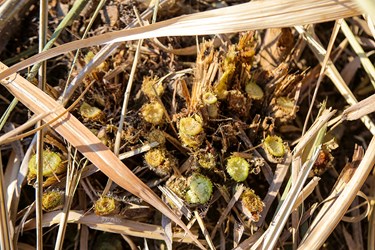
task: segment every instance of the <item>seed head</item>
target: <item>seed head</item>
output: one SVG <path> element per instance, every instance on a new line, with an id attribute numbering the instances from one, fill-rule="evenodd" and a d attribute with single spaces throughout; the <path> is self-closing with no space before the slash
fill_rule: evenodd
<path id="1" fill-rule="evenodd" d="M 255 194 L 254 190 L 247 188 L 242 194 L 240 199 L 242 204 L 243 208 L 247 210 L 245 214 L 249 216 L 252 221 L 256 222 L 259 221 L 260 215 L 263 210 L 264 204 L 259 196 Z"/>
<path id="2" fill-rule="evenodd" d="M 119 212 L 119 202 L 117 201 L 112 197 L 104 196 L 105 197 L 101 197 L 95 202 L 94 207 L 94 211 L 96 215 L 103 216 L 107 215 L 116 214 Z"/>
<path id="3" fill-rule="evenodd" d="M 99 108 L 92 106 L 85 102 L 83 102 L 79 110 L 80 115 L 84 118 L 91 121 L 99 121 L 103 119 L 104 115 L 104 114 Z"/>
<path id="4" fill-rule="evenodd" d="M 203 123 L 202 119 L 199 115 L 195 115 L 190 117 L 181 118 L 179 122 L 179 135 L 181 140 L 184 145 L 190 147 L 195 148 L 199 147 L 202 143 L 204 139 L 205 135 L 203 131 L 202 123 Z"/>
<path id="5" fill-rule="evenodd" d="M 151 101 L 153 102 L 143 105 L 141 109 L 141 113 L 145 121 L 150 123 L 154 125 L 158 125 L 162 123 L 163 122 L 164 110 L 162 106 L 159 102 L 155 101 Z"/>
<path id="6" fill-rule="evenodd" d="M 215 157 L 212 153 L 208 152 L 209 153 L 200 152 L 197 157 L 198 158 L 198 162 L 200 166 L 206 169 L 211 169 L 215 168 L 216 164 L 216 159 Z"/>
<path id="7" fill-rule="evenodd" d="M 159 80 L 158 77 L 145 77 L 143 80 L 142 86 L 141 89 L 144 94 L 150 99 L 154 99 L 158 96 L 160 96 L 163 94 L 164 90 L 164 88 L 161 82 L 157 81 Z"/>
<path id="8" fill-rule="evenodd" d="M 49 150 L 44 150 L 43 153 L 43 170 L 42 172 L 44 177 L 50 177 L 54 175 L 54 174 L 58 174 L 64 172 L 66 168 L 66 166 L 62 161 L 60 154 L 53 152 Z M 29 171 L 28 175 L 28 179 L 32 179 L 36 177 L 37 171 L 36 158 L 36 154 L 34 154 L 31 158 L 28 165 Z"/>
<path id="9" fill-rule="evenodd" d="M 276 97 L 278 98 L 273 98 L 269 107 L 269 114 L 279 122 L 284 123 L 286 123 L 294 119 L 297 111 L 298 111 L 298 106 L 296 106 L 294 100 L 291 99 L 287 97 Z"/>
<path id="10" fill-rule="evenodd" d="M 202 121 L 200 117 L 199 116 L 195 116 L 193 117 L 189 117 L 181 118 L 179 124 L 179 129 L 180 133 L 183 133 L 190 136 L 194 136 L 197 135 L 203 131 L 202 125 Z"/>
<path id="11" fill-rule="evenodd" d="M 42 200 L 42 208 L 43 210 L 48 212 L 52 211 L 57 210 L 63 207 L 64 201 L 64 192 L 62 191 L 57 190 L 54 190 L 50 191 L 43 193 Z"/>
<path id="12" fill-rule="evenodd" d="M 161 130 L 157 129 L 154 129 L 145 136 L 147 140 L 151 143 L 152 142 L 158 142 L 160 146 L 161 145 L 164 145 L 166 141 L 165 135 L 164 134 Z"/>
<path id="13" fill-rule="evenodd" d="M 168 180 L 166 183 L 166 186 L 170 189 L 179 197 L 183 199 L 185 196 L 188 189 L 188 185 L 187 180 L 185 177 L 181 176 L 172 175 Z"/>
<path id="14" fill-rule="evenodd" d="M 159 175 L 163 176 L 167 175 L 172 171 L 173 167 L 177 165 L 177 161 L 172 154 L 171 154 L 164 148 L 153 148 L 146 153 L 144 157 L 146 163 L 149 168 L 154 171 Z"/>

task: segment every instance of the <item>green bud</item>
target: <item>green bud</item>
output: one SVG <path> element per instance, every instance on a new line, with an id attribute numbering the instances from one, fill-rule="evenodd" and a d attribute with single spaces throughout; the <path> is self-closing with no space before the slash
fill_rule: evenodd
<path id="1" fill-rule="evenodd" d="M 282 137 L 276 136 L 272 136 L 268 135 L 264 140 L 263 142 L 263 146 L 267 153 L 268 153 L 275 157 L 283 157 L 285 153 L 285 147 L 281 138 Z"/>
<path id="2" fill-rule="evenodd" d="M 229 158 L 227 162 L 226 169 L 228 173 L 236 182 L 240 182 L 244 181 L 248 177 L 250 166 L 249 162 L 247 162 L 244 158 L 237 156 L 233 156 Z"/>
<path id="3" fill-rule="evenodd" d="M 211 105 L 216 103 L 217 101 L 217 97 L 212 92 L 208 92 L 204 94 L 203 93 L 202 99 L 204 104 L 207 105 Z"/>
<path id="4" fill-rule="evenodd" d="M 211 197 L 213 189 L 213 186 L 211 180 L 207 177 L 204 176 L 196 173 L 194 174 L 188 178 L 188 191 L 186 192 L 185 199 L 188 203 L 193 204 L 204 204 L 208 202 Z"/>

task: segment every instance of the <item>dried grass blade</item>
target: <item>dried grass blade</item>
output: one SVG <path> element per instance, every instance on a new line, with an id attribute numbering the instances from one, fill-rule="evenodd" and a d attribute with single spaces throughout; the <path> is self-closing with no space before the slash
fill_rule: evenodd
<path id="1" fill-rule="evenodd" d="M 309 161 L 305 162 L 299 174 L 297 182 L 293 185 L 284 202 L 275 216 L 270 225 L 270 226 L 265 234 L 265 236 L 263 244 L 262 249 L 273 249 L 290 214 L 292 210 L 294 204 L 297 199 L 298 194 L 302 188 L 314 163 L 318 156 L 320 148 L 319 146 L 315 151 L 314 154 Z"/>
<path id="2" fill-rule="evenodd" d="M 326 69 L 328 61 L 330 58 L 334 42 L 335 41 L 341 25 L 341 23 L 345 20 L 341 19 L 336 21 L 327 47 L 327 51 L 321 64 L 321 68 L 317 82 L 315 88 L 311 102 L 308 111 L 306 115 L 305 122 L 303 128 L 302 135 L 305 133 L 308 121 L 312 111 L 317 95 L 320 85 L 325 75 L 324 73 Z"/>
<path id="3" fill-rule="evenodd" d="M 373 137 L 364 156 L 363 160 L 362 160 L 351 179 L 345 186 L 344 190 L 341 192 L 336 200 L 330 208 L 316 225 L 307 238 L 300 245 L 298 249 L 318 249 L 324 243 L 327 238 L 332 232 L 344 215 L 360 189 L 367 178 L 375 163 L 375 137 Z"/>
<path id="4" fill-rule="evenodd" d="M 172 221 L 167 217 L 163 215 L 162 214 L 162 219 L 161 221 L 162 227 L 164 231 L 164 241 L 166 245 L 167 249 L 167 250 L 171 250 L 173 249 L 172 245 L 173 241 Z"/>
<path id="5" fill-rule="evenodd" d="M 263 245 L 263 249 L 272 249 L 276 243 L 276 239 L 280 236 L 282 230 L 298 198 L 297 196 L 300 192 L 313 165 L 320 151 L 322 141 L 326 131 L 328 120 L 332 117 L 335 112 L 325 108 L 325 103 L 323 103 L 318 115 L 317 119 L 305 135 L 301 137 L 300 141 L 297 145 L 294 150 L 292 165 L 292 174 L 282 197 L 282 201 L 279 205 L 278 212 L 274 217 L 270 227 L 268 228 Z M 299 167 L 303 162 L 303 168 Z M 298 225 L 292 225 L 295 229 Z M 293 222 L 293 212 L 292 214 L 292 224 Z M 291 189 L 290 184 L 292 184 Z"/>
<path id="6" fill-rule="evenodd" d="M 194 215 L 204 236 L 211 250 L 215 250 L 216 249 L 212 240 L 204 223 L 197 210 L 195 210 L 194 213 Z"/>
<path id="7" fill-rule="evenodd" d="M 69 113 L 65 113 L 65 107 L 57 108 L 55 112 L 45 117 L 43 121 L 48 122 L 61 115 L 59 119 L 50 125 L 54 129 L 70 143 L 75 147 L 88 159 L 100 169 L 106 175 L 123 188 L 146 201 L 175 222 L 185 230 L 195 241 L 201 248 L 204 248 L 185 225 L 161 200 L 155 193 L 136 176 L 95 136 L 82 124 L 73 116 Z M 18 75 L 14 75 L 12 83 L 5 86 L 13 95 L 19 99 L 22 103 L 36 114 L 44 113 L 50 110 L 53 110 L 60 105 L 46 94 L 25 79 Z M 5 65 L 0 62 L 0 70 L 6 69 Z"/>
<path id="8" fill-rule="evenodd" d="M 334 64 L 330 60 L 326 69 L 326 75 L 329 77 L 341 94 L 350 105 L 354 105 L 359 102 L 357 100 L 352 92 L 342 78 L 340 74 Z M 308 33 L 300 26 L 295 26 L 296 30 L 305 38 L 308 43 L 310 48 L 313 52 L 318 60 L 322 62 L 326 52 L 322 45 L 317 41 Z M 368 116 L 363 116 L 361 119 L 364 124 L 370 131 L 375 136 L 375 125 L 372 121 Z"/>
<path id="9" fill-rule="evenodd" d="M 299 142 L 294 149 L 294 152 L 293 157 L 295 158 L 300 155 L 301 155 L 305 148 L 311 140 L 313 140 L 319 131 L 328 121 L 335 113 L 337 111 L 324 110 L 321 116 L 319 116 L 312 126 L 310 128 L 303 137 L 302 136 Z"/>
<path id="10" fill-rule="evenodd" d="M 353 203 L 352 207 L 347 211 L 350 212 L 355 215 L 353 216 L 344 216 L 342 219 L 342 221 L 356 224 L 360 223 L 362 220 L 368 217 L 371 211 L 370 198 L 365 194 L 361 191 L 359 191 L 356 195 L 364 199 L 364 202 L 360 204 L 358 204 L 357 196 Z M 360 213 L 359 208 L 363 207 L 364 205 L 365 209 L 362 213 Z M 363 235 L 361 234 L 360 234 L 361 236 Z"/>
<path id="11" fill-rule="evenodd" d="M 112 32 L 86 39 L 68 43 L 38 54 L 11 67 L 10 69 L 0 73 L 0 80 L 30 65 L 70 51 L 82 48 L 101 44 L 168 36 L 184 36 L 228 33 L 260 29 L 285 27 L 330 21 L 342 18 L 359 15 L 362 12 L 355 2 L 348 0 L 306 0 L 302 2 L 298 0 L 277 0 L 273 1 L 254 1 L 247 3 L 229 7 L 198 13 L 182 16 L 142 27 Z"/>
<path id="12" fill-rule="evenodd" d="M 52 35 L 50 39 L 46 44 L 43 49 L 44 51 L 50 49 L 54 44 L 59 37 L 62 31 L 76 18 L 90 1 L 88 0 L 78 0 L 80 1 L 75 1 L 72 7 L 61 22 L 60 22 L 58 26 Z M 39 67 L 40 67 L 40 63 L 38 63 L 33 66 L 28 76 L 28 79 L 32 79 L 37 75 Z"/>
<path id="13" fill-rule="evenodd" d="M 17 221 L 17 210 L 21 195 L 22 184 L 23 184 L 27 176 L 28 168 L 28 162 L 30 158 L 32 153 L 32 149 L 28 148 L 25 153 L 23 159 L 22 157 L 22 161 L 21 165 L 18 170 L 18 176 L 17 174 L 16 184 L 13 191 L 8 188 L 8 197 L 10 197 L 11 201 L 10 209 L 11 208 L 10 212 L 10 218 L 13 222 Z M 19 232 L 15 232 L 13 239 L 14 242 L 17 242 Z M 35 142 L 36 138 L 35 137 L 34 142 L 32 140 L 31 143 Z"/>
<path id="14" fill-rule="evenodd" d="M 235 193 L 231 199 L 228 203 L 227 207 L 225 209 L 222 213 L 213 230 L 211 234 L 211 238 L 214 238 L 216 234 L 217 231 L 227 217 L 227 216 L 232 209 L 236 202 L 238 201 L 244 190 L 244 186 L 243 185 L 239 185 Z"/>
<path id="15" fill-rule="evenodd" d="M 295 202 L 294 207 L 293 205 L 293 210 L 299 207 L 302 203 L 314 190 L 317 185 L 318 185 L 321 178 L 314 176 L 310 181 L 303 189 L 299 194 L 296 201 Z"/>
<path id="16" fill-rule="evenodd" d="M 371 210 L 368 221 L 368 235 L 367 233 L 368 238 L 367 242 L 369 247 L 367 248 L 370 250 L 374 250 L 375 248 L 375 236 L 374 238 L 375 232 L 375 206 L 374 202 L 372 202 L 370 203 L 371 207 Z M 375 196 L 375 189 L 373 184 L 372 186 L 371 193 L 374 198 Z M 375 176 L 373 172 L 372 177 L 372 183 L 374 183 L 374 178 Z"/>
<path id="17" fill-rule="evenodd" d="M 6 193 L 5 189 L 3 171 L 3 167 L 1 161 L 1 154 L 0 157 L 0 219 L 1 217 L 0 224 L 1 236 L 0 241 L 0 245 L 1 249 L 13 249 L 12 238 L 11 233 L 11 229 L 8 210 L 7 211 L 6 204 Z"/>
<path id="18" fill-rule="evenodd" d="M 152 143 L 147 143 L 142 146 L 131 151 L 126 152 L 121 154 L 118 156 L 120 160 L 125 160 L 123 159 L 129 158 L 136 155 L 143 153 L 150 150 L 151 149 L 159 145 L 159 143 L 157 142 L 150 142 Z"/>
<path id="19" fill-rule="evenodd" d="M 363 11 L 365 11 L 374 21 L 375 19 L 375 2 L 372 0 L 356 0 L 357 3 L 362 7 Z"/>
<path id="20" fill-rule="evenodd" d="M 23 147 L 20 141 L 12 142 L 12 153 L 8 160 L 7 166 L 5 170 L 4 179 L 4 185 L 6 188 L 6 201 L 5 203 L 8 215 L 8 221 L 11 228 L 13 229 L 16 222 L 16 218 L 19 198 L 20 198 L 22 183 L 27 174 L 27 167 L 25 172 L 25 169 L 24 165 L 22 165 L 22 160 L 25 159 L 25 152 L 23 151 Z M 5 132 L 14 129 L 14 125 L 10 123 L 7 123 L 4 128 Z M 12 229 L 12 236 L 13 244 L 16 244 L 18 236 L 17 236 Z M 3 235 L 7 235 L 7 232 L 1 231 Z"/>
<path id="21" fill-rule="evenodd" d="M 268 189 L 266 197 L 263 200 L 265 206 L 261 214 L 260 219 L 257 223 L 257 226 L 260 227 L 262 226 L 264 221 L 271 206 L 271 205 L 279 192 L 281 186 L 288 171 L 290 163 L 291 163 L 291 158 L 290 152 L 286 159 L 285 163 L 277 164 L 275 174 L 274 174 L 272 182 Z"/>
<path id="22" fill-rule="evenodd" d="M 264 232 L 260 229 L 248 238 L 242 242 L 236 247 L 235 246 L 234 250 L 241 250 L 250 249 L 248 248 L 252 246 L 256 243 L 261 241 L 264 236 Z M 259 245 L 256 246 L 259 247 Z M 257 249 L 259 249 L 258 247 Z"/>
<path id="23" fill-rule="evenodd" d="M 341 25 L 341 29 L 348 40 L 354 51 L 355 51 L 359 58 L 364 69 L 368 75 L 369 78 L 373 86 L 375 87 L 375 70 L 374 66 L 370 60 L 352 32 L 347 24 L 344 19 Z"/>
<path id="24" fill-rule="evenodd" d="M 116 217 L 107 216 L 107 217 L 102 216 L 98 216 L 94 214 L 87 214 L 81 211 L 71 210 L 69 214 L 67 219 L 68 223 L 77 223 L 89 226 L 91 228 L 97 229 L 103 231 L 109 232 L 126 234 L 131 236 L 147 238 L 161 240 L 163 240 L 163 235 L 164 233 L 162 227 L 156 225 L 139 222 L 120 218 Z M 61 211 L 53 211 L 55 212 L 46 213 L 43 219 L 43 226 L 48 227 L 59 223 L 62 213 Z M 193 243 L 193 240 L 190 238 L 185 236 L 183 232 L 175 233 L 173 239 L 176 241 L 181 241 L 187 243 Z M 25 231 L 35 229 L 35 219 L 31 219 L 26 222 L 24 229 Z"/>
<path id="25" fill-rule="evenodd" d="M 49 112 L 45 114 L 39 114 L 36 116 L 31 117 L 27 122 L 16 128 L 5 133 L 4 135 L 0 136 L 0 144 L 5 144 L 18 140 L 22 139 L 24 137 L 20 138 L 16 136 L 19 134 L 23 131 L 29 128 L 34 125 L 39 121 L 41 120 L 51 112 Z M 11 140 L 15 138 L 13 137 L 17 137 L 16 139 L 15 140 Z"/>
<path id="26" fill-rule="evenodd" d="M 41 250 L 43 249 L 43 234 L 42 221 L 43 213 L 42 208 L 43 186 L 43 163 L 44 136 L 44 132 L 42 129 L 37 131 L 36 136 L 36 164 L 37 168 L 36 175 L 35 192 L 36 214 L 37 223 L 36 236 L 37 237 L 36 244 L 36 249 Z M 47 40 L 48 16 L 48 0 L 39 0 L 39 23 L 38 42 L 39 52 L 42 52 Z M 46 61 L 42 61 L 38 73 L 38 87 L 41 91 L 45 91 L 46 87 L 47 77 L 47 65 Z M 42 121 L 38 121 L 35 128 L 39 128 L 43 125 Z"/>
<path id="27" fill-rule="evenodd" d="M 375 104 L 375 94 L 367 98 L 353 105 L 352 105 L 343 112 L 342 117 L 343 120 L 350 120 L 350 121 L 359 119 L 360 118 L 375 111 L 375 107 L 374 102 Z"/>
<path id="28" fill-rule="evenodd" d="M 74 157 L 69 165 L 67 173 L 67 177 L 65 191 L 65 201 L 62 215 L 60 219 L 58 233 L 56 237 L 55 250 L 63 249 L 63 245 L 66 232 L 67 222 L 74 196 L 78 185 L 81 178 L 82 171 L 85 167 L 89 161 L 85 160 L 82 164 L 84 166 L 78 166 L 81 164 L 76 162 L 77 150 L 74 151 Z"/>

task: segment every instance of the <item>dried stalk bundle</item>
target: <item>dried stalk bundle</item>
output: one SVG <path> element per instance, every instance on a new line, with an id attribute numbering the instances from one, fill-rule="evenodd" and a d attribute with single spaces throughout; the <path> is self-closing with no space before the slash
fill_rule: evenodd
<path id="1" fill-rule="evenodd" d="M 114 181 L 125 189 L 149 203 L 173 220 L 184 229 L 194 239 L 196 239 L 185 225 L 160 199 L 152 190 L 135 176 L 108 148 L 81 123 L 77 119 L 71 115 L 59 104 L 46 94 L 18 74 L 11 85 L 7 85 L 9 91 L 16 97 L 23 102 L 23 104 L 36 114 L 47 113 L 51 110 L 57 110 L 43 119 L 47 123 L 53 121 L 51 126 L 75 147 L 104 173 Z M 3 64 L 0 64 L 2 71 L 7 67 Z M 198 246 L 203 247 L 199 241 L 195 240 Z M 35 97 L 30 97 L 31 93 Z M 58 117 L 56 121 L 53 120 Z"/>
<path id="2" fill-rule="evenodd" d="M 316 177 L 304 190 L 303 185 L 319 153 L 317 149 L 325 135 L 328 122 L 336 111 L 325 110 L 304 136 L 299 139 L 299 143 L 291 152 L 286 142 L 274 134 L 274 126 L 290 121 L 296 117 L 299 89 L 304 73 L 289 78 L 287 63 L 283 63 L 292 47 L 265 72 L 276 75 L 278 70 L 287 77 L 277 77 L 259 87 L 251 71 L 255 50 L 252 43 L 253 32 L 247 32 L 248 37 L 242 40 L 242 45 L 224 45 L 217 51 L 215 42 L 203 44 L 199 50 L 191 94 L 185 81 L 181 79 L 182 91 L 181 98 L 187 102 L 185 108 L 173 110 L 176 116 L 171 119 L 161 97 L 163 93 L 154 82 L 147 89 L 144 85 L 141 90 L 150 101 L 139 110 L 149 129 L 163 133 L 163 142 L 150 140 L 149 147 L 155 147 L 143 156 L 147 166 L 161 176 L 171 177 L 165 184 L 178 199 L 184 198 L 188 208 L 201 208 L 207 204 L 207 210 L 216 200 L 218 192 L 214 192 L 217 184 L 201 173 L 194 173 L 189 177 L 184 175 L 199 168 L 204 173 L 215 170 L 217 157 L 221 162 L 217 165 L 227 166 L 218 175 L 228 177 L 223 183 L 233 185 L 242 182 L 247 185 L 249 173 L 257 174 L 262 171 L 270 186 L 266 197 L 263 201 L 248 188 L 244 193 L 252 193 L 251 200 L 257 200 L 258 209 L 244 214 L 259 226 L 263 226 L 268 212 L 280 189 L 291 161 L 295 179 L 291 178 L 292 188 L 268 230 L 260 236 L 256 234 L 239 244 L 242 235 L 233 237 L 238 249 L 249 248 L 250 241 L 254 250 L 263 243 L 263 247 L 273 249 L 292 211 L 296 210 L 317 183 Z M 183 16 L 146 26 L 113 32 L 78 41 L 68 43 L 38 54 L 9 68 L 0 63 L 0 78 L 2 85 L 6 88 L 40 119 L 47 123 L 67 141 L 112 180 L 131 193 L 143 199 L 185 230 L 189 237 L 176 233 L 170 240 L 193 243 L 203 249 L 203 245 L 178 216 L 144 183 L 119 160 L 129 154 L 118 157 L 60 104 L 16 73 L 31 65 L 79 48 L 134 40 L 170 36 L 185 36 L 229 33 L 261 29 L 298 26 L 297 30 L 302 30 L 300 25 L 324 22 L 358 15 L 362 13 L 355 1 L 347 0 L 278 0 L 274 1 L 257 1 L 230 7 Z M 373 151 L 375 143 L 373 139 L 365 156 L 354 175 L 331 208 L 330 212 L 317 222 L 299 247 L 303 249 L 317 248 L 321 246 L 343 216 L 375 162 Z M 161 240 L 165 239 L 167 228 L 110 217 L 115 223 L 108 225 L 92 214 L 86 215 L 73 211 L 65 211 L 66 220 L 71 223 L 81 223 L 95 229 Z M 207 230 L 211 229 L 204 224 L 198 209 L 194 212 L 209 247 L 214 248 L 214 237 L 231 212 L 237 213 L 238 221 L 246 225 L 237 209 L 243 210 L 244 200 L 242 185 L 232 198 L 220 191 L 228 204 L 210 235 Z M 374 111 L 371 106 L 374 96 L 346 110 L 342 119 L 353 120 Z M 101 121 L 106 118 L 102 110 L 83 104 L 80 109 L 81 116 L 94 121 Z M 190 156 L 185 165 L 178 169 L 178 161 L 164 145 L 166 140 L 184 154 L 188 152 Z M 228 109 L 237 115 L 228 117 L 237 123 L 216 126 L 219 119 L 225 116 L 218 108 L 221 103 L 228 104 Z M 223 134 L 222 145 L 219 151 L 206 137 L 213 138 L 212 127 Z M 43 227 L 58 222 L 59 212 L 50 212 L 44 218 Z M 245 152 L 230 152 L 230 139 L 241 141 L 236 148 L 246 148 Z M 254 111 L 250 114 L 251 106 L 260 107 L 262 103 L 265 108 L 266 119 Z M 263 132 L 264 138 L 259 140 L 259 148 L 252 146 L 253 137 Z M 241 55 L 248 60 L 236 61 L 231 55 L 247 52 L 250 56 Z M 177 139 L 161 130 L 168 125 L 175 133 Z M 99 118 L 92 119 L 83 108 L 96 111 Z M 25 230 L 35 228 L 35 219 L 26 222 Z M 236 63 L 244 68 L 236 71 L 237 78 L 233 77 Z M 283 31 L 292 36 L 290 28 Z M 228 85 L 221 89 L 220 81 Z M 215 150 L 221 152 L 220 158 L 216 154 Z M 277 169 L 275 173 L 269 164 Z M 167 47 L 166 52 L 174 52 Z M 249 98 L 254 103 L 246 102 Z M 261 130 L 261 126 L 268 127 Z M 161 79 L 158 84 L 163 84 Z"/>

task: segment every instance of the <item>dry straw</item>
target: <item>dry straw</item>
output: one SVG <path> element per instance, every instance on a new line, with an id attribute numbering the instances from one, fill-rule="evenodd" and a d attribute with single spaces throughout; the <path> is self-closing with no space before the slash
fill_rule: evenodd
<path id="1" fill-rule="evenodd" d="M 22 77 L 17 75 L 12 83 L 7 86 L 11 93 L 36 114 L 44 113 L 51 109 L 57 111 L 43 118 L 45 122 L 52 122 L 51 126 L 103 172 L 119 185 L 135 195 L 145 200 L 186 230 L 190 237 L 196 238 L 185 225 L 160 199 L 157 195 L 125 166 L 114 153 L 109 150 L 106 146 L 81 123 L 73 116 L 69 113 L 58 103 L 46 94 Z M 198 240 L 194 241 L 202 248 L 204 248 Z M 7 66 L 0 64 L 1 71 Z M 58 117 L 56 121 L 52 121 Z"/>
<path id="2" fill-rule="evenodd" d="M 348 0 L 307 0 L 303 1 L 293 0 L 279 1 L 257 1 L 219 9 L 178 17 L 151 25 L 132 29 L 112 32 L 86 39 L 68 43 L 38 54 L 11 67 L 10 69 L 0 73 L 0 80 L 30 65 L 73 50 L 102 44 L 167 36 L 185 36 L 214 34 L 238 32 L 250 30 L 284 27 L 291 27 L 297 25 L 325 22 L 347 17 L 355 16 L 361 14 L 360 8 L 355 2 Z"/>
<path id="3" fill-rule="evenodd" d="M 202 248 L 203 246 L 176 215 L 166 206 L 156 194 L 141 181 L 104 145 L 82 124 L 59 104 L 28 81 L 18 75 L 11 75 L 33 64 L 70 51 L 80 48 L 103 44 L 165 36 L 183 36 L 228 33 L 276 27 L 285 27 L 330 21 L 342 18 L 355 16 L 361 14 L 361 10 L 355 2 L 348 0 L 308 0 L 304 1 L 294 0 L 278 0 L 276 1 L 256 1 L 231 7 L 178 17 L 165 21 L 142 27 L 108 33 L 87 39 L 68 43 L 38 54 L 15 65 L 8 69 L 5 65 L 0 64 L 0 79 L 7 79 L 2 81 L 3 85 L 28 108 L 37 115 L 46 114 L 43 118 L 44 122 L 52 122 L 51 126 L 84 155 L 104 173 L 119 185 L 146 201 L 171 219 L 184 229 L 195 243 Z M 359 189 L 364 180 L 363 176 L 369 173 L 367 168 L 362 171 L 357 171 L 351 183 L 353 190 L 345 189 L 346 198 L 341 201 L 347 207 L 354 191 Z M 374 146 L 373 139 L 363 161 L 359 167 L 373 165 L 375 157 L 370 157 Z M 321 235 L 311 234 L 310 239 L 325 239 Z M 332 231 L 334 227 L 327 228 L 327 236 Z M 337 224 L 339 217 L 335 218 L 332 224 Z M 347 210 L 341 209 L 338 217 Z M 294 152 L 299 152 L 299 146 Z M 306 240 L 304 244 L 308 244 L 309 240 Z"/>

